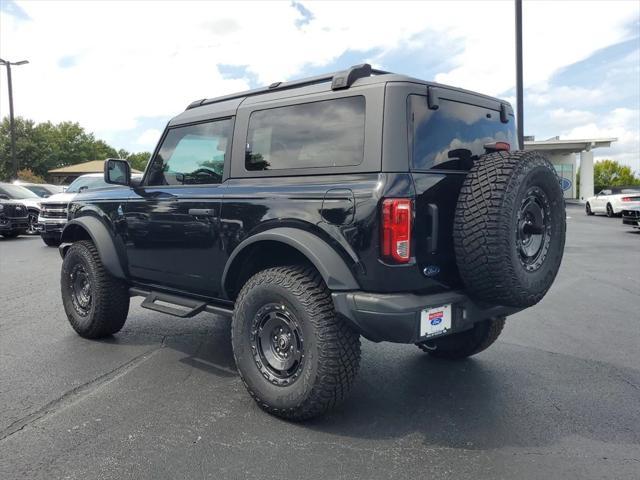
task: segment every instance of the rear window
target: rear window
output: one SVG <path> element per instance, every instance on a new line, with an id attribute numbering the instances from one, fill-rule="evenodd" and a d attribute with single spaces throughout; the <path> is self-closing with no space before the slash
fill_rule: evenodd
<path id="1" fill-rule="evenodd" d="M 245 161 L 245 168 L 250 171 L 328 167 L 360 165 L 364 154 L 365 102 L 364 96 L 357 96 L 275 108 L 253 112 L 250 116 Z"/>
<path id="2" fill-rule="evenodd" d="M 408 106 L 411 154 L 411 165 L 414 170 L 443 169 L 468 170 L 479 156 L 485 153 L 484 144 L 500 141 L 507 142 L 514 148 L 518 145 L 514 121 L 511 116 L 508 123 L 501 123 L 500 112 L 483 107 L 442 99 L 437 110 L 428 109 L 427 96 L 409 95 Z"/>

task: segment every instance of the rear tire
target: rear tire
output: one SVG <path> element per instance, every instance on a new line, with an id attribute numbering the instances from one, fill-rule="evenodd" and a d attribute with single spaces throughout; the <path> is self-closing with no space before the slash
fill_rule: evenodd
<path id="1" fill-rule="evenodd" d="M 360 356 L 359 334 L 335 313 L 330 293 L 319 273 L 313 267 L 297 266 L 281 266 L 260 271 L 247 281 L 238 296 L 232 322 L 232 342 L 234 356 L 238 370 L 247 390 L 261 408 L 274 415 L 292 420 L 304 420 L 323 414 L 345 398 L 358 372 Z"/>
<path id="2" fill-rule="evenodd" d="M 612 207 L 610 203 L 607 203 L 606 208 L 606 213 L 607 217 L 611 218 L 615 216 Z"/>
<path id="3" fill-rule="evenodd" d="M 518 152 L 497 152 L 483 156 L 476 162 L 464 181 L 456 207 L 453 234 L 457 265 L 464 285 L 471 296 L 482 304 L 528 307 L 540 301 L 553 283 L 563 256 L 566 226 L 565 205 L 557 174 L 549 161 L 537 151 Z"/>
<path id="4" fill-rule="evenodd" d="M 484 320 L 476 323 L 472 329 L 422 343 L 416 345 L 422 350 L 432 356 L 438 358 L 453 360 L 463 359 L 481 352 L 486 349 L 494 343 L 504 328 L 505 322 L 505 317 Z"/>
<path id="5" fill-rule="evenodd" d="M 61 290 L 63 305 L 69 321 L 74 330 L 83 338 L 96 339 L 111 335 L 119 331 L 123 326 L 127 318 L 130 300 L 127 285 L 107 272 L 102 263 L 95 245 L 90 241 L 80 241 L 75 243 L 70 247 L 63 260 L 61 275 Z"/>

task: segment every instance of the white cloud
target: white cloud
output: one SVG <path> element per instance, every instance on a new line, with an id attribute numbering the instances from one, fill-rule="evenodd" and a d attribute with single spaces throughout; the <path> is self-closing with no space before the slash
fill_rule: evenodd
<path id="1" fill-rule="evenodd" d="M 136 143 L 146 150 L 152 150 L 157 143 L 161 135 L 161 131 L 157 129 L 147 129 L 137 138 Z"/>
<path id="2" fill-rule="evenodd" d="M 562 108 L 551 110 L 549 114 L 556 125 L 563 126 L 581 124 L 592 122 L 597 116 L 592 112 L 584 110 L 566 110 Z"/>
<path id="3" fill-rule="evenodd" d="M 13 69 L 16 113 L 40 121 L 76 120 L 103 138 L 122 138 L 122 132 L 140 128 L 138 117 L 169 117 L 181 111 L 193 100 L 248 89 L 248 79 L 224 79 L 216 65 L 243 66 L 263 84 L 298 76 L 311 66 L 321 68 L 348 52 L 373 52 L 375 62 L 384 62 L 385 53 L 403 49 L 444 55 L 439 46 L 447 43 L 429 41 L 436 37 L 459 43 L 465 48 L 448 59 L 446 70 L 435 76 L 437 80 L 489 94 L 499 94 L 514 86 L 513 2 L 406 2 L 343 2 L 305 2 L 305 7 L 313 13 L 313 20 L 296 27 L 303 15 L 288 2 L 134 2 L 93 1 L 89 2 L 19 2 L 31 21 L 20 20 L 3 13 L 0 31 L 0 56 L 14 60 L 26 58 L 32 63 Z M 538 105 L 556 108 L 557 95 L 574 96 L 576 104 L 570 109 L 584 109 L 579 101 L 606 101 L 600 91 L 547 91 L 546 83 L 555 71 L 625 37 L 624 24 L 640 12 L 637 2 L 548 2 L 527 1 L 524 5 L 525 84 L 537 88 L 533 99 Z M 0 114 L 6 114 L 6 90 L 4 75 L 0 75 Z M 427 29 L 432 35 L 418 35 Z"/>
<path id="4" fill-rule="evenodd" d="M 631 166 L 636 172 L 640 173 L 640 110 L 624 108 L 618 108 L 606 114 L 601 115 L 598 119 L 586 124 L 580 125 L 563 132 L 562 137 L 575 139 L 615 137 L 617 141 L 607 151 L 594 150 L 595 159 L 611 158 Z"/>

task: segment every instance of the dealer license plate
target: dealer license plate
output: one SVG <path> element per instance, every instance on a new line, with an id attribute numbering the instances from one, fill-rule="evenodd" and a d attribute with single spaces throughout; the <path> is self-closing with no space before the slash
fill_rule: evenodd
<path id="1" fill-rule="evenodd" d="M 426 309 L 421 312 L 420 327 L 420 337 L 429 337 L 443 334 L 447 332 L 451 329 L 451 310 L 452 312 L 451 303 L 440 307 Z"/>

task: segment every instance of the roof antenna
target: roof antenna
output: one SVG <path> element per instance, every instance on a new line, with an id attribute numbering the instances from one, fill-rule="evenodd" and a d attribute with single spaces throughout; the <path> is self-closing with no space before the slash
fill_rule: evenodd
<path id="1" fill-rule="evenodd" d="M 523 69 L 522 46 L 522 0 L 515 0 L 516 45 L 516 87 L 517 121 L 517 131 L 519 148 L 520 150 L 524 149 L 524 126 L 523 97 Z"/>

